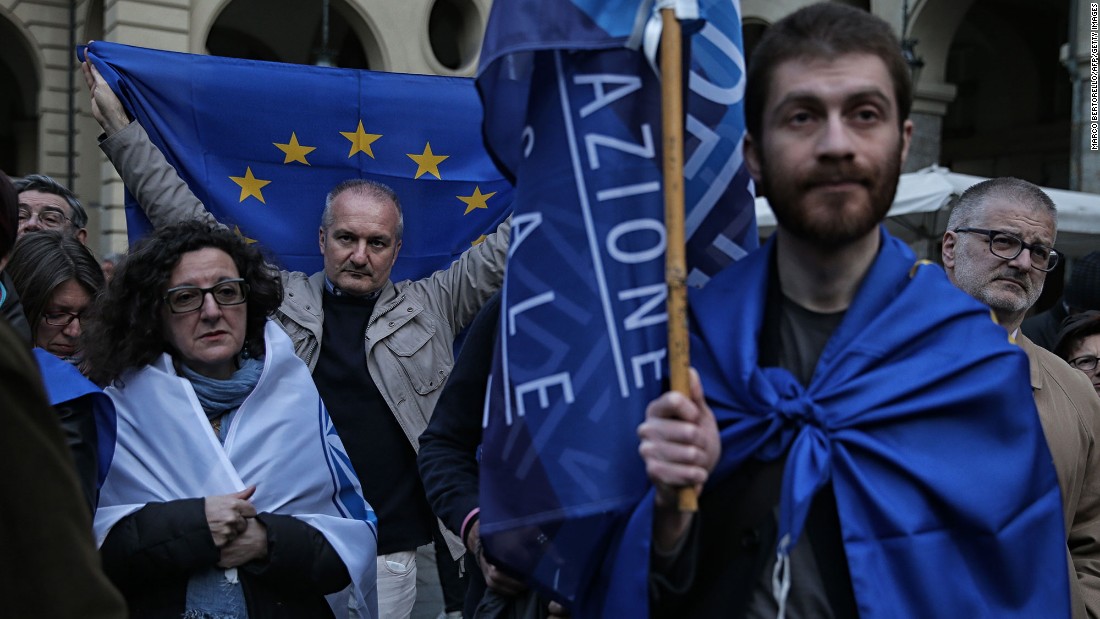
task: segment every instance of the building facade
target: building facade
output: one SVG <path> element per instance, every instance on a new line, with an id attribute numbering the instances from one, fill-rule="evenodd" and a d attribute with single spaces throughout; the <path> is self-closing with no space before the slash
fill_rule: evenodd
<path id="1" fill-rule="evenodd" d="M 90 246 L 99 254 L 126 249 L 123 186 L 96 147 L 98 126 L 90 116 L 87 93 L 73 52 L 74 44 L 96 39 L 174 51 L 410 73 L 473 76 L 492 0 L 0 0 L 0 143 L 0 168 L 14 176 L 41 171 L 70 186 L 89 208 Z M 959 172 L 985 176 L 1014 175 L 1042 185 L 1100 193 L 1100 152 L 1092 150 L 1090 138 L 1092 100 L 1090 39 L 1097 31 L 1091 3 L 1073 0 L 845 0 L 881 16 L 913 44 L 920 61 L 914 106 L 915 138 L 907 171 L 938 163 Z M 768 25 L 809 1 L 805 0 L 741 0 L 747 54 Z"/>

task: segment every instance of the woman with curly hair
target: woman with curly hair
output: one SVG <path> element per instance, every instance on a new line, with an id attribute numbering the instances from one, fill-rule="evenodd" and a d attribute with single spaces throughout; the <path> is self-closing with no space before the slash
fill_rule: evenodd
<path id="1" fill-rule="evenodd" d="M 58 230 L 43 230 L 24 234 L 17 242 L 7 269 L 21 298 L 23 311 L 30 327 L 33 350 L 44 380 L 51 405 L 60 419 L 67 443 L 74 457 L 77 473 L 89 510 L 94 509 L 98 485 L 102 482 L 107 469 L 98 463 L 108 461 L 114 434 L 114 414 L 108 398 L 76 369 L 82 358 L 82 326 L 88 323 L 93 299 L 104 285 L 104 277 L 96 259 L 86 247 L 69 234 Z"/>
<path id="2" fill-rule="evenodd" d="M 1071 365 L 1084 373 L 1090 380 L 1100 396 L 1100 367 L 1097 360 L 1100 355 L 1100 311 L 1090 310 L 1070 315 L 1063 321 L 1054 352 L 1063 358 Z"/>
<path id="3" fill-rule="evenodd" d="M 289 338 L 269 318 L 282 297 L 279 275 L 265 264 L 259 252 L 225 229 L 190 221 L 154 232 L 122 260 L 97 307 L 97 320 L 87 327 L 87 366 L 115 404 L 118 416 L 117 442 L 96 513 L 95 526 L 106 571 L 126 597 L 133 617 L 181 616 L 190 618 L 299 617 L 346 616 L 348 605 L 347 592 L 369 611 L 374 608 L 375 525 L 373 513 L 362 497 L 360 487 L 306 367 L 295 355 Z"/>

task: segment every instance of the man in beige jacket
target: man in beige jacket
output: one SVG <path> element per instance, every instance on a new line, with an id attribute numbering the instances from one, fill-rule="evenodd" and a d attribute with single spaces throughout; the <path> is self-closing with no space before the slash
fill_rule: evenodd
<path id="1" fill-rule="evenodd" d="M 1019 331 L 1022 321 L 1042 291 L 1047 272 L 1054 268 L 1062 257 L 1052 249 L 1056 235 L 1056 207 L 1050 198 L 1037 186 L 1015 178 L 996 178 L 977 184 L 962 194 L 952 210 L 942 244 L 942 259 L 951 282 L 991 308 L 995 318 L 1028 355 L 1032 390 L 1045 436 L 1053 458 L 1062 495 L 1068 555 L 1076 578 L 1071 579 L 1071 597 L 1074 618 L 1100 616 L 1100 445 L 1096 445 L 1100 427 L 1100 400 L 1084 375 L 1053 354 L 1030 341 Z"/>

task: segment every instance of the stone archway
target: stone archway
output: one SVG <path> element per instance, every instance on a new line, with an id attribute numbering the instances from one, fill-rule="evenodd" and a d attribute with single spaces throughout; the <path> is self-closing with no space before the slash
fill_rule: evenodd
<path id="1" fill-rule="evenodd" d="M 1068 13 L 1066 3 L 1055 0 L 975 0 L 952 38 L 944 70 L 944 78 L 958 87 L 958 95 L 947 111 L 944 121 L 941 161 L 956 171 L 984 176 L 1015 176 L 1044 186 L 1068 188 L 1070 171 L 1070 118 L 1072 106 L 1072 87 L 1068 74 L 1059 61 L 1059 49 L 1068 35 Z"/>
<path id="2" fill-rule="evenodd" d="M 336 66 L 351 68 L 377 68 L 381 61 L 378 45 L 369 39 L 364 45 L 363 34 L 371 35 L 369 28 L 364 30 L 355 18 L 357 14 L 344 0 L 330 0 L 327 49 L 322 50 L 322 0 L 307 2 L 295 0 L 201 0 L 193 8 L 194 26 L 191 36 L 193 51 L 233 57 L 303 64 L 322 63 L 325 56 Z"/>
<path id="3" fill-rule="evenodd" d="M 10 175 L 21 175 L 35 171 L 38 167 L 39 138 L 38 97 L 42 86 L 40 60 L 35 52 L 28 35 L 6 11 L 0 9 L 0 83 L 7 84 L 8 88 L 0 89 L 0 168 Z"/>
<path id="4" fill-rule="evenodd" d="M 910 18 L 908 30 L 901 37 L 917 41 L 915 51 L 924 63 L 914 89 L 914 99 L 911 117 L 914 123 L 914 136 L 904 171 L 911 171 L 941 162 L 943 120 L 949 106 L 956 96 L 956 87 L 945 79 L 945 71 L 949 49 L 956 32 L 970 6 L 975 0 L 920 0 L 910 3 Z"/>

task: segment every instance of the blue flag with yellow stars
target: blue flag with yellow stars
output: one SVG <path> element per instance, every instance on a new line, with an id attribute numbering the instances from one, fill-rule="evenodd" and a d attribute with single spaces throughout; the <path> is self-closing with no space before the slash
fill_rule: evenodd
<path id="1" fill-rule="evenodd" d="M 667 371 L 667 329 L 660 78 L 644 52 L 629 45 L 653 15 L 652 3 L 636 0 L 495 0 L 487 30 L 478 82 L 486 112 L 485 131 L 488 147 L 515 183 L 513 227 L 492 376 L 485 410 L 480 481 L 480 533 L 489 557 L 542 592 L 566 604 L 575 617 L 645 617 L 646 565 L 617 560 L 624 545 L 648 548 L 648 536 L 622 537 L 626 521 L 649 487 L 635 434 L 648 402 L 660 394 Z M 699 0 L 684 30 L 691 56 L 685 74 L 685 231 L 688 243 L 688 283 L 698 285 L 757 246 L 751 183 L 742 159 L 744 72 L 738 8 L 731 0 Z M 610 599 L 606 592 L 617 574 L 630 582 L 629 593 Z"/>
<path id="2" fill-rule="evenodd" d="M 247 239 L 258 241 L 287 269 L 312 273 L 322 269 L 317 232 L 327 192 L 341 181 L 358 177 L 380 181 L 394 189 L 401 200 L 405 225 L 402 249 L 392 276 L 395 281 L 425 276 L 443 267 L 503 221 L 510 209 L 512 189 L 485 151 L 481 134 L 482 108 L 472 79 L 399 74 L 255 61 L 161 51 L 96 41 L 86 48 L 98 69 L 198 198 L 216 218 Z M 146 218 L 127 195 L 127 224 L 131 241 L 151 229 Z"/>

